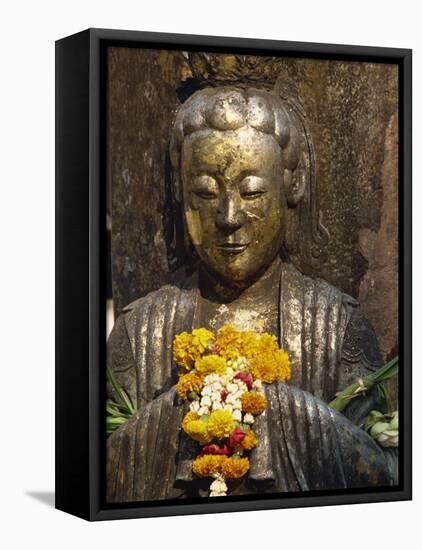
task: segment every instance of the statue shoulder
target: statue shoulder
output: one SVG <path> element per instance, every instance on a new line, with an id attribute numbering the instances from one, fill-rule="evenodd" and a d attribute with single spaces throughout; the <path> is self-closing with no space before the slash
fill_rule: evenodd
<path id="1" fill-rule="evenodd" d="M 135 300 L 127 305 L 122 309 L 118 319 L 123 323 L 130 338 L 132 338 L 137 330 L 148 322 L 150 326 L 170 323 L 174 325 L 174 330 L 179 331 L 186 330 L 184 324 L 190 325 L 197 300 L 198 288 L 192 278 L 188 278 L 180 284 L 167 284 Z"/>
<path id="2" fill-rule="evenodd" d="M 290 281 L 295 281 L 295 285 L 304 290 L 311 289 L 317 290 L 318 300 L 325 308 L 329 308 L 331 303 L 341 307 L 343 313 L 344 323 L 344 327 L 342 347 L 342 360 L 348 363 L 356 363 L 360 362 L 364 367 L 370 370 L 374 370 L 382 366 L 383 362 L 380 352 L 375 332 L 369 320 L 357 300 L 325 280 L 317 277 L 313 278 L 298 271 L 294 266 L 290 265 L 287 269 L 288 276 Z"/>
<path id="3" fill-rule="evenodd" d="M 174 301 L 178 299 L 181 291 L 179 287 L 172 285 L 165 285 L 131 302 L 122 308 L 119 317 L 123 318 L 126 324 L 135 322 L 135 320 L 149 313 L 152 308 L 159 313 L 158 309 L 164 308 Z"/>

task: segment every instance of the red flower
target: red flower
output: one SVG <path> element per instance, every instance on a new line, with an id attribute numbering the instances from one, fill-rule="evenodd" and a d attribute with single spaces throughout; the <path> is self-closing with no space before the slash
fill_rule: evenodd
<path id="1" fill-rule="evenodd" d="M 222 389 L 224 390 L 221 390 L 221 394 L 220 395 L 222 403 L 223 401 L 224 403 L 228 395 L 228 391 L 226 389 Z"/>
<path id="2" fill-rule="evenodd" d="M 249 391 L 250 390 L 251 390 L 253 386 L 253 378 L 251 374 L 249 372 L 241 371 L 235 375 L 233 379 L 239 379 L 247 385 Z"/>
<path id="3" fill-rule="evenodd" d="M 239 427 L 236 427 L 235 429 L 230 436 L 228 442 L 229 446 L 234 447 L 240 445 L 242 441 L 245 436 L 245 432 Z"/>
<path id="4" fill-rule="evenodd" d="M 202 448 L 202 454 L 223 455 L 228 455 L 232 452 L 231 451 L 227 445 L 225 444 L 221 447 L 215 444 L 211 444 Z"/>

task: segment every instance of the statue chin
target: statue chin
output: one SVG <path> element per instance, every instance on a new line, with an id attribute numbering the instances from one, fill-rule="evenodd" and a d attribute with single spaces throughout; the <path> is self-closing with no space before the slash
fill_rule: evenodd
<path id="1" fill-rule="evenodd" d="M 238 289 L 243 289 L 247 288 L 256 282 L 267 272 L 281 260 L 277 252 L 270 255 L 263 256 L 262 253 L 258 254 L 256 250 L 251 250 L 235 251 L 229 250 L 222 253 L 220 251 L 216 254 L 209 254 L 197 249 L 197 252 L 204 270 L 210 274 L 216 281 L 229 288 Z"/>

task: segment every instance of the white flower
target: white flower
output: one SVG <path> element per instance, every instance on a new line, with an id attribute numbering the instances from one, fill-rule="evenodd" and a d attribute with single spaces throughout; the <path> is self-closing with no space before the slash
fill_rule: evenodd
<path id="1" fill-rule="evenodd" d="M 216 474 L 212 477 L 215 477 L 215 480 L 211 483 L 210 488 L 210 496 L 226 496 L 227 494 L 227 489 L 228 489 L 224 479 L 221 475 L 222 474 Z"/>
<path id="2" fill-rule="evenodd" d="M 200 408 L 200 405 L 198 400 L 194 400 L 196 401 L 191 402 L 190 407 L 190 411 L 194 412 L 198 412 Z"/>
<path id="3" fill-rule="evenodd" d="M 209 384 L 211 384 L 219 379 L 218 375 L 214 373 L 207 375 L 204 379 L 204 383 L 208 385 Z"/>
<path id="4" fill-rule="evenodd" d="M 207 407 L 211 406 L 211 400 L 210 396 L 206 395 L 201 400 L 201 406 L 203 407 Z"/>
<path id="5" fill-rule="evenodd" d="M 220 402 L 221 400 L 221 392 L 216 391 L 211 394 L 211 400 L 214 402 Z"/>
<path id="6" fill-rule="evenodd" d="M 390 415 L 384 415 L 378 411 L 372 411 L 369 418 L 372 418 L 374 422 L 369 432 L 372 437 L 381 445 L 384 447 L 398 447 L 399 438 L 398 421 L 398 411 L 396 411 Z"/>
<path id="7" fill-rule="evenodd" d="M 241 410 L 242 406 L 241 402 L 238 398 L 238 400 L 234 400 L 233 403 L 233 409 Z"/>
<path id="8" fill-rule="evenodd" d="M 207 385 L 205 385 L 202 390 L 201 395 L 204 396 L 210 396 L 212 392 L 212 390 L 211 386 Z"/>
<path id="9" fill-rule="evenodd" d="M 253 383 L 253 388 L 261 392 L 263 389 L 263 384 L 261 380 L 255 380 Z"/>
<path id="10" fill-rule="evenodd" d="M 209 410 L 208 407 L 200 407 L 198 411 L 197 412 L 199 416 L 201 416 L 209 414 Z"/>
<path id="11" fill-rule="evenodd" d="M 234 395 L 233 393 L 233 396 L 235 400 L 237 399 L 240 399 L 243 394 L 247 392 L 246 391 L 241 390 L 237 391 Z"/>
<path id="12" fill-rule="evenodd" d="M 232 412 L 233 419 L 240 422 L 242 419 L 242 414 L 240 410 L 241 409 L 237 409 Z"/>
<path id="13" fill-rule="evenodd" d="M 225 410 L 229 411 L 231 413 L 233 412 L 233 408 L 231 404 L 224 403 L 223 408 Z"/>
<path id="14" fill-rule="evenodd" d="M 254 422 L 254 418 L 252 414 L 248 413 L 246 413 L 243 418 L 243 421 L 248 424 L 253 424 Z"/>
<path id="15" fill-rule="evenodd" d="M 237 384 L 233 383 L 231 383 L 227 385 L 227 390 L 231 393 L 237 392 L 238 388 Z"/>
<path id="16" fill-rule="evenodd" d="M 227 491 L 227 487 L 226 483 L 222 480 L 218 479 L 216 479 L 211 483 L 210 488 L 211 491 L 219 492 L 223 492 Z"/>
<path id="17" fill-rule="evenodd" d="M 212 405 L 212 410 L 221 410 L 223 407 L 221 403 L 221 402 L 214 401 Z"/>
<path id="18" fill-rule="evenodd" d="M 222 385 L 220 381 L 215 381 L 211 386 L 213 391 L 221 391 L 222 387 Z"/>
<path id="19" fill-rule="evenodd" d="M 236 358 L 233 362 L 233 369 L 237 371 L 246 370 L 248 370 L 249 364 L 249 363 L 245 357 L 238 357 L 240 358 Z"/>

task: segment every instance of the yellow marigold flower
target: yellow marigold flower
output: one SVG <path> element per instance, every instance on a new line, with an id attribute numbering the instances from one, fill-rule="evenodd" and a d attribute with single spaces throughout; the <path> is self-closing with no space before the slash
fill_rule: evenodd
<path id="1" fill-rule="evenodd" d="M 193 366 L 195 361 L 195 357 L 193 353 L 192 346 L 192 335 L 185 332 L 176 335 L 173 342 L 173 357 L 175 362 L 182 367 L 187 371 L 191 370 Z"/>
<path id="2" fill-rule="evenodd" d="M 248 458 L 227 458 L 222 464 L 222 469 L 221 473 L 228 479 L 236 479 L 242 477 L 246 474 L 249 469 L 250 465 Z"/>
<path id="3" fill-rule="evenodd" d="M 207 477 L 212 475 L 216 473 L 221 473 L 222 469 L 224 463 L 228 460 L 226 456 L 222 455 L 204 455 L 196 458 L 193 462 L 192 469 L 194 474 L 200 477 Z"/>
<path id="4" fill-rule="evenodd" d="M 178 395 L 181 399 L 186 399 L 189 392 L 192 391 L 198 392 L 202 389 L 203 385 L 201 378 L 195 373 L 191 372 L 180 377 L 178 382 L 176 386 L 176 391 Z"/>
<path id="5" fill-rule="evenodd" d="M 199 420 L 200 417 L 199 416 L 196 412 L 192 411 L 189 411 L 185 416 L 182 422 L 182 428 L 186 433 L 186 428 L 189 423 L 196 420 Z"/>
<path id="6" fill-rule="evenodd" d="M 246 450 L 251 450 L 256 447 L 257 443 L 257 439 L 254 431 L 250 429 L 246 433 L 241 443 L 242 447 Z"/>
<path id="7" fill-rule="evenodd" d="M 185 423 L 184 430 L 187 434 L 190 437 L 194 440 L 199 442 L 202 444 L 209 443 L 212 439 L 208 432 L 207 426 L 207 422 L 202 420 L 194 420 Z"/>
<path id="8" fill-rule="evenodd" d="M 197 353 L 202 354 L 205 350 L 210 342 L 214 342 L 215 338 L 214 334 L 210 331 L 201 327 L 200 329 L 194 329 L 192 332 L 192 345 Z"/>
<path id="9" fill-rule="evenodd" d="M 187 371 L 191 370 L 196 360 L 200 358 L 209 343 L 215 340 L 214 334 L 206 329 L 194 329 L 191 334 L 184 332 L 175 336 L 173 343 L 173 357 L 176 363 L 183 367 Z"/>
<path id="10" fill-rule="evenodd" d="M 255 392 L 246 392 L 241 396 L 242 412 L 245 413 L 249 413 L 256 416 L 262 413 L 265 409 L 267 402 L 265 398 L 262 394 Z"/>
<path id="11" fill-rule="evenodd" d="M 227 366 L 226 361 L 224 358 L 217 355 L 211 354 L 198 359 L 195 364 L 195 368 L 199 375 L 203 378 L 208 375 L 214 373 L 221 375 L 223 375 L 226 371 Z"/>
<path id="12" fill-rule="evenodd" d="M 216 410 L 211 413 L 208 419 L 207 425 L 208 433 L 212 438 L 218 439 L 222 439 L 230 436 L 235 427 L 235 423 L 231 413 L 226 410 Z"/>

